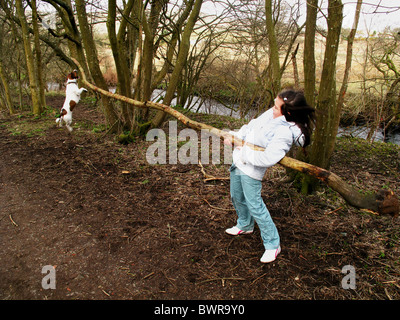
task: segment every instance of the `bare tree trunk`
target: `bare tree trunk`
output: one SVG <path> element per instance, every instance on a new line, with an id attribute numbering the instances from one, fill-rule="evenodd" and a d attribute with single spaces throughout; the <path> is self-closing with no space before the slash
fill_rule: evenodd
<path id="1" fill-rule="evenodd" d="M 32 111 L 35 115 L 39 115 L 41 112 L 41 107 L 38 93 L 38 89 L 36 81 L 35 71 L 33 57 L 32 49 L 30 43 L 29 30 L 24 11 L 22 0 L 16 0 L 17 11 L 21 26 L 24 48 L 29 79 L 30 89 L 32 101 Z"/>
<path id="2" fill-rule="evenodd" d="M 35 71 L 37 82 L 39 99 L 41 108 L 40 113 L 43 112 L 44 108 L 46 105 L 45 91 L 45 87 L 43 79 L 43 73 L 41 48 L 40 45 L 39 34 L 38 17 L 36 0 L 31 0 L 32 16 L 33 33 L 35 48 L 35 52 L 36 56 L 35 58 L 36 66 Z"/>
<path id="3" fill-rule="evenodd" d="M 18 103 L 20 110 L 22 107 L 22 91 L 21 70 L 22 60 L 24 59 L 23 54 L 24 56 L 23 49 L 21 51 L 20 48 L 16 47 L 16 51 L 15 53 L 17 62 L 16 71 L 16 77 L 18 84 Z M 13 17 L 13 15 L 8 5 L 4 0 L 0 0 L 0 6 L 4 11 L 5 12 L 7 17 L 9 17 L 9 21 L 11 29 L 11 33 L 16 44 L 17 43 L 19 42 L 18 37 L 18 32 L 17 32 L 15 24 L 20 22 L 18 17 Z M 0 43 L 1 41 L 3 39 L 0 39 Z M 1 48 L 0 48 L 1 51 L 3 49 Z M 7 86 L 8 88 L 8 83 Z"/>
<path id="4" fill-rule="evenodd" d="M 275 97 L 279 93 L 281 85 L 280 86 L 281 74 L 280 66 L 279 53 L 278 46 L 275 31 L 275 24 L 273 20 L 272 4 L 272 0 L 265 0 L 265 10 L 266 26 L 266 30 L 268 35 L 269 51 L 269 62 L 271 66 L 271 71 L 272 96 Z"/>
<path id="5" fill-rule="evenodd" d="M 337 113 L 340 114 L 344 103 L 344 99 L 347 89 L 348 85 L 348 81 L 350 72 L 353 53 L 353 45 L 358 25 L 361 9 L 362 4 L 362 0 L 358 0 L 357 3 L 355 15 L 353 25 L 347 40 L 347 50 L 345 70 L 342 84 L 339 93 L 337 105 Z M 336 125 L 336 131 L 338 128 L 340 123 L 340 117 L 338 117 Z"/>
<path id="6" fill-rule="evenodd" d="M 1 59 L 0 60 L 0 78 L 2 82 L 4 88 L 5 96 L 5 100 L 6 106 L 9 111 L 10 114 L 14 114 L 15 112 L 11 97 L 7 79 L 6 78 L 6 77 L 3 70 L 3 65 Z"/>
<path id="7" fill-rule="evenodd" d="M 334 148 L 336 140 L 337 130 L 336 124 L 340 116 L 337 112 L 336 95 L 336 65 L 339 42 L 343 17 L 343 6 L 341 0 L 329 0 L 328 19 L 328 30 L 324 60 L 318 97 L 316 120 L 316 129 L 314 133 L 313 143 L 311 147 L 310 162 L 318 166 L 327 169 L 329 168 L 330 161 Z"/>
<path id="8" fill-rule="evenodd" d="M 141 9 L 142 24 L 141 24 L 145 37 L 142 46 L 141 67 L 140 84 L 140 100 L 145 101 L 150 100 L 152 90 L 153 72 L 154 50 L 155 46 L 154 42 L 159 22 L 159 16 L 162 8 L 165 3 L 162 3 L 165 1 L 153 1 L 151 6 L 149 18 L 147 19 L 144 8 Z M 148 121 L 149 109 L 143 110 L 135 110 L 135 131 L 139 134 L 144 134 L 150 126 L 152 122 Z"/>
<path id="9" fill-rule="evenodd" d="M 366 195 L 365 192 L 361 192 L 348 184 L 337 175 L 324 169 L 315 166 L 286 156 L 279 163 L 286 167 L 312 176 L 322 181 L 342 196 L 346 200 L 349 205 L 359 208 L 371 210 L 380 214 L 390 214 L 396 216 L 399 214 L 399 202 L 397 197 L 391 190 L 383 190 L 380 192 Z M 81 69 L 83 84 L 93 90 L 114 99 L 117 99 L 126 102 L 135 107 L 144 108 L 152 108 L 164 113 L 172 116 L 181 122 L 186 126 L 198 130 L 207 130 L 211 133 L 223 139 L 227 137 L 231 138 L 235 145 L 242 145 L 244 141 L 236 138 L 225 131 L 213 127 L 190 119 L 181 113 L 166 105 L 149 101 L 143 102 L 135 100 L 116 94 L 111 93 L 107 90 L 99 88 L 88 82 L 82 69 Z M 263 151 L 263 148 L 253 145 L 246 144 L 256 150 Z"/>
<path id="10" fill-rule="evenodd" d="M 5 71 L 4 71 L 2 58 L 0 55 L 0 78 L 1 82 L 3 85 L 5 97 L 4 98 L 4 103 L 10 114 L 14 114 L 15 112 L 14 107 L 11 96 L 8 83 L 8 79 L 6 77 Z M 1 52 L 3 45 L 2 40 L 0 37 L 0 50 Z"/>
<path id="11" fill-rule="evenodd" d="M 82 43 L 82 38 L 75 20 L 74 13 L 72 7 L 71 0 L 67 0 L 63 1 L 59 0 L 48 0 L 54 7 L 58 12 L 62 21 L 64 28 L 68 36 L 66 36 L 70 55 L 78 60 L 85 71 L 89 76 L 89 70 L 86 59 Z M 57 3 L 57 5 L 54 5 L 53 1 Z"/>
<path id="12" fill-rule="evenodd" d="M 298 51 L 299 45 L 300 44 L 298 44 L 295 50 L 292 54 L 292 57 L 293 73 L 295 85 L 295 88 L 299 89 L 300 87 L 299 73 L 298 72 L 297 60 L 296 56 Z"/>
<path id="13" fill-rule="evenodd" d="M 190 46 L 190 37 L 192 33 L 195 23 L 199 15 L 203 0 L 196 0 L 193 6 L 193 9 L 190 15 L 186 26 L 184 30 L 179 48 L 179 51 L 176 63 L 169 82 L 167 91 L 163 101 L 164 104 L 169 105 L 173 99 L 176 88 L 182 71 L 186 62 Z M 160 111 L 155 117 L 152 122 L 153 127 L 158 127 L 164 121 L 165 117 L 165 113 Z"/>
<path id="14" fill-rule="evenodd" d="M 116 68 L 118 83 L 118 89 L 123 96 L 132 97 L 130 86 L 130 82 L 128 60 L 121 39 L 119 39 L 124 33 L 126 26 L 125 18 L 121 21 L 117 38 L 116 29 L 116 0 L 108 0 L 108 13 L 107 24 L 108 34 L 113 55 Z M 129 129 L 133 128 L 131 123 L 132 117 L 131 113 L 126 104 L 121 102 L 122 104 L 122 110 L 123 126 Z M 130 11 L 132 8 L 135 0 L 130 0 L 124 11 L 124 16 L 129 15 Z"/>
<path id="15" fill-rule="evenodd" d="M 86 53 L 86 57 L 89 69 L 92 77 L 96 84 L 101 88 L 108 91 L 108 88 L 102 73 L 100 69 L 97 52 L 96 46 L 93 38 L 91 30 L 88 23 L 84 0 L 75 0 L 80 29 L 83 42 Z M 114 109 L 113 105 L 108 96 L 102 94 L 102 102 L 107 123 L 111 128 L 111 132 L 117 132 L 119 129 L 119 125 L 120 121 Z"/>
<path id="16" fill-rule="evenodd" d="M 306 24 L 304 46 L 304 54 L 303 58 L 304 70 L 304 93 L 307 101 L 313 108 L 315 105 L 315 85 L 316 81 L 315 68 L 316 70 L 315 61 L 315 43 L 316 27 L 316 23 L 318 8 L 318 0 L 308 0 L 307 3 L 307 11 Z"/>

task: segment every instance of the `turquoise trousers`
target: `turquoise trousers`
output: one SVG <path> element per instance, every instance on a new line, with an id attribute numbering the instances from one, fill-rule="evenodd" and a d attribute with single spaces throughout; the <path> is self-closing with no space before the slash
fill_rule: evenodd
<path id="1" fill-rule="evenodd" d="M 238 216 L 236 227 L 244 231 L 250 231 L 254 229 L 254 222 L 256 222 L 259 228 L 264 246 L 266 250 L 278 249 L 280 243 L 280 239 L 278 231 L 264 202 L 261 196 L 262 182 L 248 176 L 241 171 L 233 164 L 230 170 L 230 191 L 233 205 Z"/>

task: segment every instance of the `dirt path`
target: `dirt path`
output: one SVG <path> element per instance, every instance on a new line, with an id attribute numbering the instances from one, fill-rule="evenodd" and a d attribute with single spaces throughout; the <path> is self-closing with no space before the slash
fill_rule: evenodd
<path id="1" fill-rule="evenodd" d="M 258 263 L 263 250 L 258 230 L 251 236 L 233 238 L 224 234 L 224 229 L 235 223 L 235 217 L 229 197 L 229 186 L 227 182 L 204 183 L 197 165 L 148 165 L 144 155 L 149 143 L 141 140 L 127 146 L 116 143 L 113 139 L 93 132 L 93 126 L 101 119 L 95 110 L 84 104 L 75 114 L 75 130 L 72 135 L 54 126 L 52 118 L 37 120 L 27 116 L 18 120 L 0 119 L 0 299 L 284 299 L 400 299 L 399 222 L 386 217 L 376 217 L 348 207 L 340 199 L 326 191 L 322 194 L 305 197 L 298 194 L 292 186 L 281 182 L 284 172 L 280 167 L 273 171 L 264 186 L 263 195 L 281 234 L 283 252 L 275 262 L 266 266 Z M 342 267 L 353 264 L 357 273 L 357 290 L 346 290 L 341 287 Z M 55 267 L 56 289 L 42 289 L 42 268 L 48 265 Z M 11 131 L 16 121 L 23 125 L 41 126 L 41 132 L 31 135 Z M 399 169 L 398 163 L 391 161 L 384 163 L 391 168 L 387 176 L 378 172 L 380 185 L 384 180 L 393 185 L 391 171 Z M 227 166 L 210 166 L 205 169 L 227 176 Z M 353 173 L 359 181 L 364 181 L 363 173 L 373 170 L 364 167 Z M 58 101 L 50 101 L 56 110 Z"/>

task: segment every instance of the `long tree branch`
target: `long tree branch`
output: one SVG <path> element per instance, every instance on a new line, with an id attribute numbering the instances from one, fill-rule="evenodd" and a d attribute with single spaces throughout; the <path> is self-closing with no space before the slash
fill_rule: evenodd
<path id="1" fill-rule="evenodd" d="M 350 205 L 357 208 L 365 209 L 382 214 L 390 214 L 396 217 L 399 215 L 399 202 L 397 196 L 390 190 L 383 190 L 377 193 L 367 194 L 356 189 L 351 186 L 334 173 L 310 164 L 285 156 L 279 163 L 288 168 L 313 176 L 326 184 L 341 195 L 346 201 Z M 145 108 L 150 108 L 165 112 L 178 120 L 188 127 L 198 130 L 206 130 L 211 134 L 215 135 L 223 139 L 230 138 L 235 145 L 243 145 L 244 141 L 235 137 L 229 133 L 206 124 L 192 120 L 186 116 L 169 106 L 163 104 L 150 101 L 143 102 L 132 99 L 118 94 L 114 94 L 106 90 L 99 88 L 87 81 L 84 71 L 76 60 L 72 58 L 78 67 L 82 78 L 82 83 L 94 91 L 107 96 L 111 98 L 126 102 L 134 107 Z M 246 143 L 251 148 L 258 151 L 264 151 L 264 148 Z"/>

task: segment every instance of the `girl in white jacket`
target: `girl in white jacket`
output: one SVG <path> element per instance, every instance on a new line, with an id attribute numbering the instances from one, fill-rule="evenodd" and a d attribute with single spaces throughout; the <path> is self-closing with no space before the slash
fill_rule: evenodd
<path id="1" fill-rule="evenodd" d="M 230 191 L 233 204 L 238 216 L 237 223 L 234 227 L 227 229 L 226 233 L 233 235 L 248 234 L 253 232 L 255 221 L 259 227 L 265 250 L 260 262 L 266 263 L 274 261 L 281 250 L 279 233 L 261 196 L 262 179 L 267 168 L 276 164 L 284 157 L 294 143 L 304 148 L 310 144 L 310 139 L 315 110 L 307 104 L 304 95 L 301 91 L 288 90 L 282 92 L 276 97 L 274 106 L 257 118 L 252 120 L 237 132 L 229 132 L 245 142 L 263 147 L 265 151 L 255 151 L 245 144 L 233 150 L 233 163 L 230 170 Z M 231 144 L 231 139 L 227 138 L 224 143 Z"/>

